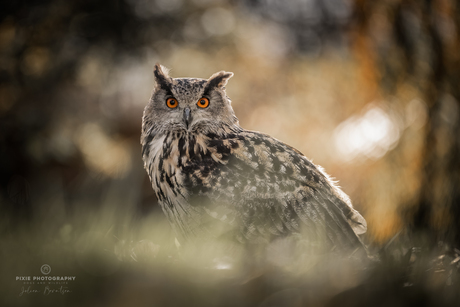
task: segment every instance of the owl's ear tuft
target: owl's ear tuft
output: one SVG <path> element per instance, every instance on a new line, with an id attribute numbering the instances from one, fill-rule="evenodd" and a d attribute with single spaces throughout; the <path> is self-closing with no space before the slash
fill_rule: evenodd
<path id="1" fill-rule="evenodd" d="M 166 88 L 164 87 L 168 88 L 172 81 L 168 74 L 169 73 L 169 69 L 157 63 L 154 68 L 154 74 L 156 85 L 159 87 Z"/>
<path id="2" fill-rule="evenodd" d="M 233 72 L 228 72 L 222 71 L 214 74 L 208 79 L 206 88 L 209 89 L 217 87 L 218 88 L 223 88 L 227 83 L 229 79 L 233 76 Z"/>

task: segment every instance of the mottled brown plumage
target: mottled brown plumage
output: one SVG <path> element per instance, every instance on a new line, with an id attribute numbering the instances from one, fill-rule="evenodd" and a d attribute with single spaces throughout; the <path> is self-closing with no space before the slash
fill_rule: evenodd
<path id="1" fill-rule="evenodd" d="M 157 64 L 154 70 L 156 85 L 151 99 L 144 111 L 141 141 L 144 165 L 150 177 L 154 191 L 180 242 L 184 242 L 188 239 L 230 237 L 242 242 L 268 242 L 276 238 L 291 236 L 299 237 L 312 246 L 320 246 L 324 248 L 353 249 L 363 246 L 357 234 L 366 232 L 366 223 L 363 217 L 353 208 L 349 199 L 324 172 L 320 167 L 313 164 L 299 151 L 267 135 L 241 128 L 231 106 L 231 102 L 225 93 L 225 86 L 232 73 L 219 72 L 207 79 L 171 78 L 162 66 Z M 202 98 L 209 99 L 209 106 L 202 108 L 198 105 Z M 172 108 L 165 103 L 170 98 L 177 100 L 177 106 Z"/>

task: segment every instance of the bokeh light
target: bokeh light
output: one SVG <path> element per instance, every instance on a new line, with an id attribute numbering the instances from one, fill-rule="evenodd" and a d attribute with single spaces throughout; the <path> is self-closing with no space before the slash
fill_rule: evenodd
<path id="1" fill-rule="evenodd" d="M 379 159 L 384 156 L 387 152 L 395 147 L 400 137 L 400 133 L 397 121 L 387 114 L 381 107 L 369 105 L 364 111 L 366 112 L 361 116 L 353 116 L 342 123 L 335 129 L 335 143 L 342 157 L 346 161 L 361 158 Z"/>

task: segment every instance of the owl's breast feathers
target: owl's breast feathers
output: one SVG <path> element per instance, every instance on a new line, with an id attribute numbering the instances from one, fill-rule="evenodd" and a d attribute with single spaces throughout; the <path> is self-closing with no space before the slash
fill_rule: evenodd
<path id="1" fill-rule="evenodd" d="M 190 134 L 175 132 L 160 136 L 149 136 L 144 144 L 143 157 L 154 189 L 163 209 L 173 225 L 184 237 L 188 237 L 214 231 L 209 229 L 210 221 L 218 221 L 222 224 L 231 225 L 236 232 L 236 237 L 241 241 L 254 241 L 260 238 L 270 238 L 294 234 L 306 234 L 308 240 L 314 243 L 320 241 L 339 248 L 354 248 L 362 245 L 357 235 L 366 232 L 366 223 L 363 217 L 353 208 L 348 198 L 321 169 L 313 164 L 297 150 L 269 136 L 256 132 L 244 131 L 219 135 L 213 133 L 201 134 Z"/>

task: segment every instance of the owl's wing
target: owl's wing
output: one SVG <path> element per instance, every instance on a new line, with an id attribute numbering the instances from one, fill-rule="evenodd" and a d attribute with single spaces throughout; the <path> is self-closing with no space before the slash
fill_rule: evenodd
<path id="1" fill-rule="evenodd" d="M 251 241 L 261 237 L 272 237 L 294 234 L 304 234 L 314 244 L 320 242 L 340 248 L 355 248 L 363 245 L 357 235 L 366 231 L 366 223 L 363 217 L 352 208 L 348 198 L 328 177 L 321 169 L 313 164 L 297 150 L 267 135 L 250 131 L 246 131 L 236 134 L 229 134 L 225 139 L 210 133 L 201 144 L 194 144 L 193 153 L 201 154 L 183 169 L 187 175 L 186 183 L 193 206 L 202 206 L 204 211 L 213 218 L 230 223 L 236 223 L 239 230 L 240 239 Z"/>

